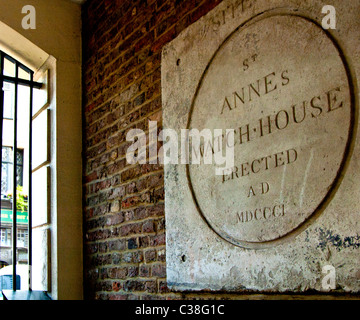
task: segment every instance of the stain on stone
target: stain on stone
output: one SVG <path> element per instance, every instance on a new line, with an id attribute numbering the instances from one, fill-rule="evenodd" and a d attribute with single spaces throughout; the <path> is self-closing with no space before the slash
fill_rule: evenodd
<path id="1" fill-rule="evenodd" d="M 346 248 L 351 248 L 356 249 L 360 248 L 360 235 L 358 234 L 355 236 L 347 236 L 343 237 L 339 234 L 335 234 L 332 230 L 323 230 L 321 227 L 319 230 L 319 243 L 316 248 L 320 248 L 323 252 L 328 246 L 329 245 L 331 245 L 335 247 L 337 251 L 339 251 Z"/>

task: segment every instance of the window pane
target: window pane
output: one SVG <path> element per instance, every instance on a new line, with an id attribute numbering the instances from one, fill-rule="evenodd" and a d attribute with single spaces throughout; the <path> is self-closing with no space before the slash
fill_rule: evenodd
<path id="1" fill-rule="evenodd" d="M 29 127 L 30 105 L 30 88 L 26 86 L 20 85 L 18 87 L 18 118 L 17 116 L 18 124 L 17 126 L 18 130 L 17 135 L 18 147 L 24 149 L 28 149 L 29 135 Z"/>
<path id="2" fill-rule="evenodd" d="M 1 192 L 2 198 L 6 198 L 8 194 L 12 194 L 13 190 L 12 191 L 13 185 L 13 154 L 12 147 L 2 147 L 2 165 L 1 188 Z M 24 177 L 23 170 L 23 160 L 24 156 L 23 154 L 23 150 L 17 149 L 17 155 L 16 186 L 23 186 Z"/>
<path id="3" fill-rule="evenodd" d="M 16 160 L 17 164 L 16 173 L 16 185 L 19 186 L 24 186 L 24 165 L 23 167 L 24 151 L 19 149 L 17 151 Z"/>
<path id="4" fill-rule="evenodd" d="M 12 193 L 12 176 L 13 172 L 12 157 L 12 148 L 10 147 L 3 147 L 2 150 L 2 166 L 1 171 L 2 169 L 1 176 L 1 194 L 2 198 L 6 198 L 9 193 Z"/>
<path id="5" fill-rule="evenodd" d="M 12 160 L 12 148 L 10 147 L 2 147 L 2 161 L 5 162 L 11 162 Z"/>
<path id="6" fill-rule="evenodd" d="M 6 58 L 4 60 L 4 75 L 8 76 L 15 77 L 15 64 Z"/>
<path id="7" fill-rule="evenodd" d="M 9 193 L 12 193 L 12 164 L 4 163 L 2 163 L 2 168 L 1 187 L 1 192 L 2 198 L 6 198 Z"/>
<path id="8" fill-rule="evenodd" d="M 23 68 L 19 67 L 18 70 L 18 77 L 25 80 L 30 80 L 30 74 L 29 72 L 24 70 Z"/>
<path id="9" fill-rule="evenodd" d="M 13 83 L 6 82 L 5 81 L 3 85 L 4 97 L 4 118 L 7 119 L 13 119 L 14 106 L 14 102 L 15 86 Z"/>

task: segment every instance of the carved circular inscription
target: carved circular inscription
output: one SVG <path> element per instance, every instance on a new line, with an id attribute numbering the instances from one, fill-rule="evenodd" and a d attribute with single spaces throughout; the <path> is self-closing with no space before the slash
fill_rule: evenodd
<path id="1" fill-rule="evenodd" d="M 353 125 L 352 91 L 345 60 L 338 46 L 328 33 L 312 21 L 298 15 L 268 15 L 249 22 L 235 30 L 217 50 L 203 75 L 194 98 L 187 129 L 211 129 L 213 140 L 202 139 L 199 152 L 201 156 L 214 155 L 221 150 L 223 156 L 231 154 L 228 148 L 234 146 L 234 162 L 230 169 L 213 158 L 212 164 L 192 164 L 187 166 L 187 174 L 193 197 L 199 211 L 210 227 L 220 236 L 236 245 L 253 248 L 269 245 L 299 230 L 320 213 L 331 199 L 339 182 L 348 152 Z M 215 129 L 222 129 L 222 136 L 215 135 Z M 215 174 L 215 167 L 225 169 Z M 231 131 L 225 129 L 233 129 L 234 137 L 232 142 Z"/>

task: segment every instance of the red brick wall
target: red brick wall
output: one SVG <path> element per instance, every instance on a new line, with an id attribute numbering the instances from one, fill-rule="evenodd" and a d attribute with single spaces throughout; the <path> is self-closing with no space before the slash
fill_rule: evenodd
<path id="1" fill-rule="evenodd" d="M 177 298 L 185 296 L 168 291 L 166 284 L 164 194 L 163 171 L 162 165 L 131 165 L 126 163 L 125 154 L 130 142 L 126 142 L 126 132 L 132 128 L 139 128 L 146 131 L 149 120 L 161 121 L 162 114 L 161 99 L 161 73 L 160 68 L 162 47 L 176 36 L 185 28 L 217 5 L 222 0 L 89 0 L 83 8 L 83 50 L 84 134 L 83 150 L 84 160 L 84 264 L 85 272 L 84 287 L 86 299 L 134 299 Z"/>
<path id="2" fill-rule="evenodd" d="M 172 293 L 166 286 L 164 195 L 163 170 L 162 165 L 130 165 L 126 163 L 125 154 L 129 144 L 126 140 L 126 134 L 130 128 L 139 128 L 146 131 L 148 120 L 161 121 L 162 114 L 161 97 L 161 50 L 164 45 L 175 37 L 184 29 L 217 5 L 222 0 L 88 0 L 83 7 L 83 104 L 84 125 L 83 144 L 84 172 L 83 178 L 84 210 L 84 293 L 85 299 L 167 299 L 192 298 L 297 299 L 323 299 L 324 295 L 246 295 L 198 293 Z"/>

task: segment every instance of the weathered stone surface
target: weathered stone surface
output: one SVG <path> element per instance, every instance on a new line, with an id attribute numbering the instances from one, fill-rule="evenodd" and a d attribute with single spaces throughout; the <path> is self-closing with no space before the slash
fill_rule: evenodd
<path id="1" fill-rule="evenodd" d="M 162 65 L 163 127 L 177 130 L 179 138 L 182 129 L 223 129 L 224 136 L 202 144 L 204 156 L 208 152 L 212 155 L 221 146 L 234 145 L 234 167 L 220 175 L 215 174 L 215 164 L 165 165 L 165 178 L 167 242 L 167 285 L 176 290 L 190 289 L 284 291 L 325 290 L 323 267 L 329 265 L 335 267 L 337 290 L 359 292 L 360 206 L 358 202 L 359 170 L 357 126 L 358 118 L 358 84 L 355 75 L 359 68 L 359 23 L 354 12 L 360 9 L 360 1 L 354 1 L 350 4 L 335 2 L 337 21 L 336 30 L 322 29 L 322 7 L 328 3 L 313 1 L 311 5 L 298 1 L 242 1 L 230 0 L 224 2 L 182 33 L 163 50 Z M 226 129 L 234 129 L 234 141 L 227 139 Z"/>

